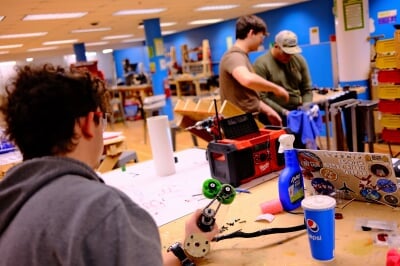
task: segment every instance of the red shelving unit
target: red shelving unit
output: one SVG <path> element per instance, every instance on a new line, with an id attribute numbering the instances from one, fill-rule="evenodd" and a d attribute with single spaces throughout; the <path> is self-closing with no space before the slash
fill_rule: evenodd
<path id="1" fill-rule="evenodd" d="M 382 140 L 388 143 L 390 152 L 391 151 L 390 144 L 400 144 L 400 30 L 395 30 L 393 39 L 383 40 L 379 40 L 377 43 L 377 60 L 380 59 L 381 64 L 375 65 L 379 69 L 378 74 L 378 78 L 377 94 L 379 99 L 378 108 L 381 113 L 380 123 L 383 128 L 382 133 Z M 389 56 L 391 60 L 386 60 Z"/>

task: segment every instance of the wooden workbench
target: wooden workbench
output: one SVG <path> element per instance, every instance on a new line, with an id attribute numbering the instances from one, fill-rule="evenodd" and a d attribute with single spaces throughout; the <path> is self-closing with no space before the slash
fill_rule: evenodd
<path id="1" fill-rule="evenodd" d="M 120 189 L 140 205 L 145 207 L 154 218 L 159 227 L 163 250 L 176 241 L 183 241 L 184 233 L 184 225 L 188 214 L 197 209 L 205 207 L 211 201 L 195 194 L 200 192 L 203 180 L 210 178 L 209 166 L 205 156 L 205 151 L 200 149 L 190 149 L 174 153 L 178 162 L 176 166 L 176 173 L 170 176 L 158 177 L 154 171 L 153 161 L 142 162 L 128 167 L 123 171 L 117 169 L 107 173 L 102 176 L 106 183 Z M 322 265 L 311 258 L 307 236 L 305 231 L 262 236 L 254 238 L 234 238 L 211 243 L 211 251 L 203 258 L 196 261 L 197 265 L 280 265 L 294 265 L 298 266 L 309 265 Z M 358 219 L 365 218 L 377 220 L 400 222 L 400 211 L 389 207 L 372 203 L 353 201 L 346 206 L 347 201 L 338 201 L 339 207 L 335 210 L 343 215 L 343 219 L 336 220 L 336 245 L 335 260 L 324 265 L 385 265 L 386 256 L 389 246 L 380 246 L 374 243 L 375 231 L 364 231 L 356 227 Z M 260 229 L 281 227 L 296 226 L 303 223 L 302 209 L 295 210 L 298 214 L 281 213 L 276 215 L 274 220 L 270 223 L 265 221 L 258 222 L 254 221 L 261 213 L 259 204 L 278 197 L 277 180 L 278 173 L 275 172 L 247 183 L 242 187 L 249 189 L 251 193 L 239 193 L 231 205 L 222 205 L 217 215 L 217 225 L 229 228 L 223 234 L 239 230 L 246 232 L 252 232 Z"/>
<path id="2" fill-rule="evenodd" d="M 17 150 L 14 151 L 0 154 L 0 180 L 4 177 L 5 173 L 13 166 L 20 162 L 22 160 L 22 156 L 20 152 Z"/>
<path id="3" fill-rule="evenodd" d="M 103 141 L 104 149 L 103 154 L 105 155 L 97 170 L 101 173 L 102 173 L 113 170 L 116 165 L 118 161 L 119 157 L 124 150 L 126 150 L 125 139 L 121 132 L 104 132 L 103 135 Z"/>
<path id="4" fill-rule="evenodd" d="M 101 163 L 97 170 L 102 173 L 107 171 L 111 171 L 117 163 L 120 155 L 125 149 L 126 151 L 125 138 L 121 132 L 104 132 L 103 136 L 104 142 L 104 158 Z M 0 181 L 8 169 L 22 161 L 22 156 L 18 150 L 4 154 L 0 154 Z"/>
<path id="5" fill-rule="evenodd" d="M 379 246 L 373 242 L 376 232 L 366 232 L 356 229 L 356 221 L 361 218 L 367 218 L 375 220 L 383 220 L 400 222 L 400 212 L 389 207 L 370 203 L 354 201 L 342 209 L 338 208 L 335 211 L 343 214 L 343 219 L 336 221 L 336 243 L 335 260 L 328 263 L 317 262 L 311 258 L 306 231 L 262 236 L 254 238 L 234 238 L 211 243 L 211 251 L 206 257 L 198 260 L 196 265 L 294 265 L 298 266 L 309 265 L 385 265 L 387 251 L 389 250 L 389 246 Z M 278 197 L 277 188 L 277 179 L 273 179 L 251 189 L 251 194 L 240 193 L 231 205 L 221 207 L 223 213 L 217 221 L 220 227 L 225 225 L 230 229 L 226 233 L 241 229 L 245 232 L 251 232 L 267 228 L 286 227 L 300 225 L 303 221 L 303 215 L 298 215 L 286 213 L 277 214 L 273 222 L 255 222 L 256 217 L 261 214 L 259 204 Z M 185 217 L 160 227 L 160 232 L 164 250 L 175 241 L 182 241 Z M 226 225 L 234 222 L 233 226 Z M 303 211 L 299 208 L 298 213 Z"/>
<path id="6" fill-rule="evenodd" d="M 219 95 L 212 97 L 207 97 L 201 98 L 196 102 L 191 99 L 178 99 L 173 111 L 181 117 L 176 124 L 183 128 L 189 127 L 202 120 L 215 115 L 215 108 L 213 100 L 216 99 L 218 112 L 225 118 L 245 113 L 238 107 L 226 100 L 221 104 Z M 330 120 L 329 111 L 330 104 L 340 100 L 341 98 L 352 97 L 351 95 L 356 95 L 365 91 L 365 87 L 355 87 L 350 89 L 354 93 L 350 93 L 341 89 L 331 90 L 327 90 L 327 93 L 323 94 L 318 93 L 315 89 L 313 92 L 313 99 L 311 104 L 318 104 L 323 112 L 324 110 L 326 138 L 327 149 L 330 149 L 331 130 L 328 121 Z M 207 141 L 211 141 L 213 139 L 211 135 L 204 130 L 190 129 L 191 133 Z M 257 124 L 261 128 L 266 127 L 256 119 Z M 307 107 L 309 103 L 304 106 Z"/>
<path id="7" fill-rule="evenodd" d="M 153 94 L 153 88 L 151 84 L 141 84 L 139 85 L 134 85 L 124 86 L 126 85 L 118 86 L 114 86 L 111 88 L 113 92 L 114 91 L 124 94 L 124 97 L 130 97 L 130 95 L 138 96 L 142 98 Z"/>
<path id="8" fill-rule="evenodd" d="M 176 95 L 178 99 L 182 98 L 183 95 L 182 90 L 182 85 L 186 83 L 194 86 L 194 95 L 197 96 L 201 96 L 201 84 L 206 82 L 209 77 L 210 79 L 210 75 L 205 75 L 201 74 L 195 75 L 189 74 L 185 73 L 187 74 L 181 74 L 176 76 L 172 79 L 169 80 L 169 84 L 175 86 L 176 90 Z"/>

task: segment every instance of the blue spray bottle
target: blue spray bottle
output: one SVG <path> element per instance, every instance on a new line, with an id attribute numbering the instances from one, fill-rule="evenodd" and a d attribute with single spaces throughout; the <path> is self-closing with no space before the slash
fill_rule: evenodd
<path id="1" fill-rule="evenodd" d="M 285 164 L 285 168 L 281 172 L 278 179 L 279 197 L 284 210 L 289 211 L 296 209 L 301 206 L 301 202 L 304 197 L 304 187 L 303 178 L 300 166 L 298 160 L 297 155 L 297 151 L 293 149 L 294 135 L 288 134 L 282 134 L 279 138 L 280 145 L 278 151 L 280 153 L 284 153 Z"/>

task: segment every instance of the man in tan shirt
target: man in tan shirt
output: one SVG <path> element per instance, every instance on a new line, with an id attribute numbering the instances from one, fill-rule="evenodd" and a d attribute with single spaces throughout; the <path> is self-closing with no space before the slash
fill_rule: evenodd
<path id="1" fill-rule="evenodd" d="M 240 17 L 236 23 L 236 40 L 232 48 L 227 51 L 222 58 L 220 64 L 220 93 L 222 101 L 227 100 L 240 108 L 247 113 L 259 113 L 260 116 L 266 116 L 271 125 L 275 125 L 282 126 L 282 120 L 278 113 L 260 99 L 258 92 L 271 92 L 287 101 L 290 97 L 284 88 L 264 79 L 255 73 L 247 54 L 252 51 L 256 51 L 261 44 L 267 32 L 267 27 L 264 21 L 259 17 L 252 15 Z"/>

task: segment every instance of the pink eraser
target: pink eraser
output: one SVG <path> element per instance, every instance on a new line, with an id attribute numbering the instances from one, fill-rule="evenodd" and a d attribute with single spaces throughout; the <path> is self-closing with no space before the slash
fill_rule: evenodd
<path id="1" fill-rule="evenodd" d="M 279 199 L 274 199 L 260 204 L 261 209 L 262 213 L 266 213 L 273 214 L 279 213 L 283 211 L 283 208 L 281 203 Z"/>

